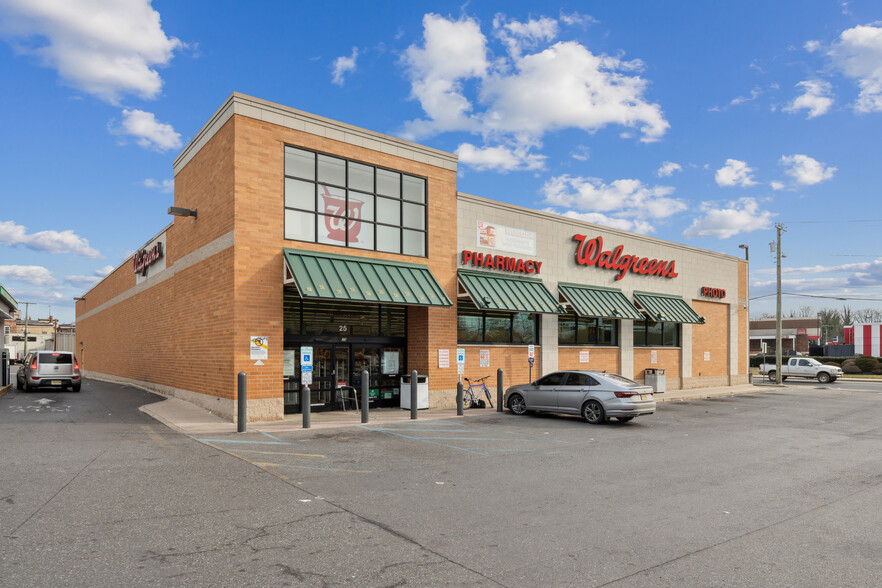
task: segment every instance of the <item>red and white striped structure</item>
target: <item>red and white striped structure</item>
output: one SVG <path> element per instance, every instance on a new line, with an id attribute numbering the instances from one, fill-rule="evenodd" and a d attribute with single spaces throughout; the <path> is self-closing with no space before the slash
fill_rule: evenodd
<path id="1" fill-rule="evenodd" d="M 855 323 L 857 324 L 844 326 L 844 344 L 853 344 L 855 347 L 855 353 L 861 355 L 878 357 L 882 356 L 882 345 L 879 344 L 882 339 L 882 323 L 873 323 L 865 324 Z"/>

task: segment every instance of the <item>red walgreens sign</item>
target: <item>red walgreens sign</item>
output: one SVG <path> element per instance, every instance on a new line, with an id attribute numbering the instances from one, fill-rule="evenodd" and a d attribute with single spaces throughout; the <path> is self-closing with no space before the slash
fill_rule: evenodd
<path id="1" fill-rule="evenodd" d="M 575 255 L 577 264 L 619 271 L 616 280 L 621 280 L 628 271 L 638 274 L 659 276 L 673 279 L 679 275 L 675 271 L 675 260 L 667 261 L 627 254 L 623 254 L 623 246 L 619 245 L 611 251 L 603 251 L 603 238 L 599 236 L 589 240 L 587 236 L 577 234 L 572 237 L 578 244 Z"/>
<path id="2" fill-rule="evenodd" d="M 146 276 L 148 267 L 163 257 L 163 251 L 162 242 L 158 242 L 149 250 L 144 250 L 135 253 L 133 258 L 134 266 L 134 273 Z"/>
<path id="3" fill-rule="evenodd" d="M 463 266 L 470 264 L 475 267 L 490 268 L 513 272 L 528 274 L 539 274 L 542 262 L 532 260 L 527 260 L 499 255 L 487 254 L 471 251 L 463 250 L 461 262 Z"/>

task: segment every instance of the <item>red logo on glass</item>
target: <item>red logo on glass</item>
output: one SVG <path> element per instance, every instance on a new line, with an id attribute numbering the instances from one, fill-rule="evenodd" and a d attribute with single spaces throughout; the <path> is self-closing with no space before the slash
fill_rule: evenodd
<path id="1" fill-rule="evenodd" d="M 348 227 L 349 243 L 358 243 L 358 237 L 362 225 L 361 220 L 361 212 L 364 202 L 350 198 L 349 204 L 347 209 L 345 196 L 341 194 L 332 194 L 327 186 L 319 185 L 322 190 L 321 196 L 324 203 L 324 211 L 326 215 L 324 219 L 329 239 L 345 243 L 347 230 Z M 343 218 L 344 214 L 349 218 Z"/>

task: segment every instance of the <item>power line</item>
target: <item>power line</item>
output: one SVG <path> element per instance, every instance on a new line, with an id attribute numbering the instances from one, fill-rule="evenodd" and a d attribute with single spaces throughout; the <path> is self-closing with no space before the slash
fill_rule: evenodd
<path id="1" fill-rule="evenodd" d="M 853 300 L 862 301 L 873 301 L 882 302 L 882 298 L 862 298 L 852 297 L 832 296 L 818 295 L 794 293 L 781 292 L 782 295 L 817 298 L 832 299 L 844 301 L 849 301 Z M 754 300 L 778 295 L 776 293 L 768 294 L 750 298 L 750 300 Z"/>
<path id="2" fill-rule="evenodd" d="M 811 221 L 787 221 L 786 225 L 787 224 L 822 224 L 845 223 L 863 223 L 882 222 L 882 219 L 858 219 L 854 220 L 827 220 L 819 221 L 815 220 Z"/>

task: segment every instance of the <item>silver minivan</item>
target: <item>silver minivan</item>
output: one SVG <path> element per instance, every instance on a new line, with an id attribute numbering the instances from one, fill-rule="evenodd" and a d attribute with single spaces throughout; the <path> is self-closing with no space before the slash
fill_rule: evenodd
<path id="1" fill-rule="evenodd" d="M 57 388 L 62 389 L 69 388 L 78 393 L 81 388 L 81 371 L 77 360 L 72 352 L 64 351 L 36 351 L 28 354 L 17 372 L 17 390 L 28 391 L 39 388 Z"/>

